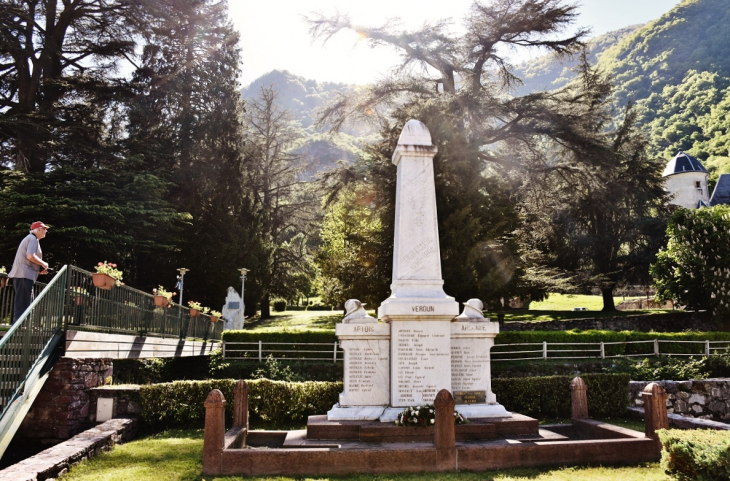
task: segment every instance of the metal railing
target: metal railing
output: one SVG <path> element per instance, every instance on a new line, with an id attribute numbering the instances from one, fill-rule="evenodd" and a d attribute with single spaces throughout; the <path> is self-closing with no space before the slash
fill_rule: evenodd
<path id="1" fill-rule="evenodd" d="M 11 403 L 22 391 L 22 387 L 27 380 L 27 374 L 33 370 L 35 364 L 46 361 L 41 356 L 46 350 L 54 336 L 62 329 L 62 316 L 66 291 L 67 269 L 65 265 L 45 288 L 39 293 L 26 311 L 10 328 L 0 340 L 0 396 L 1 418 Z M 7 312 L 4 307 L 2 312 Z M 3 290 L 9 289 L 4 286 Z"/>
<path id="2" fill-rule="evenodd" d="M 600 359 L 626 357 L 646 357 L 666 355 L 677 356 L 712 356 L 730 353 L 730 341 L 681 341 L 655 339 L 651 340 L 585 343 L 529 343 L 495 344 L 491 350 L 491 361 L 549 360 L 588 359 Z M 344 354 L 337 341 L 330 343 L 290 343 L 255 341 L 247 342 L 224 341 L 222 345 L 222 355 L 225 360 L 245 360 L 262 362 L 269 358 L 277 360 L 302 361 L 320 361 L 337 362 L 343 360 Z"/>
<path id="3" fill-rule="evenodd" d="M 222 357 L 227 360 L 255 360 L 262 362 L 268 358 L 279 360 L 314 361 L 324 361 L 335 362 L 343 360 L 344 354 L 337 341 L 333 343 L 284 343 L 259 341 L 255 342 L 233 342 L 227 341 L 222 344 Z"/>
<path id="4" fill-rule="evenodd" d="M 8 274 L 0 274 L 0 323 L 5 324 L 10 324 L 12 320 L 14 305 L 14 295 L 13 280 L 6 275 Z M 33 288 L 34 298 L 37 297 L 47 284 L 35 281 Z"/>
<path id="5" fill-rule="evenodd" d="M 167 307 L 155 306 L 153 295 L 124 285 L 118 285 L 109 290 L 94 287 L 92 273 L 70 265 L 66 307 L 64 314 L 67 329 L 97 330 L 101 332 L 127 334 L 133 334 L 141 336 L 176 337 L 182 339 L 188 337 L 219 341 L 224 327 L 224 322 L 210 323 L 210 316 L 202 315 L 191 317 L 188 308 L 172 303 Z"/>
<path id="6" fill-rule="evenodd" d="M 682 341 L 654 339 L 650 340 L 602 342 L 588 343 L 531 343 L 497 344 L 491 349 L 491 361 L 549 360 L 586 359 L 600 359 L 628 357 L 646 357 L 666 355 L 677 356 L 710 356 L 724 354 L 730 354 L 730 341 Z"/>

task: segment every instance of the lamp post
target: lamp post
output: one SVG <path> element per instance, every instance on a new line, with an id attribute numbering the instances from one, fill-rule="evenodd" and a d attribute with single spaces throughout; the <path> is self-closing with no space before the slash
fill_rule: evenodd
<path id="1" fill-rule="evenodd" d="M 179 304 L 181 305 L 180 314 L 180 339 L 184 339 L 187 333 L 187 326 L 183 329 L 182 321 L 183 317 L 183 307 L 182 309 L 183 299 L 184 277 L 185 273 L 190 270 L 186 268 L 178 268 L 179 275 L 177 277 L 178 281 L 176 287 L 179 290 L 180 294 Z"/>
<path id="2" fill-rule="evenodd" d="M 177 283 L 176 287 L 179 291 L 180 293 L 180 297 L 179 302 L 181 306 L 183 303 L 183 297 L 184 279 L 184 274 L 190 270 L 186 268 L 180 268 L 176 270 L 178 270 L 179 274 L 177 277 L 178 282 Z"/>
<path id="3" fill-rule="evenodd" d="M 244 292 L 245 285 L 246 275 L 249 271 L 249 269 L 245 268 L 240 268 L 239 271 L 241 274 L 240 278 L 242 282 L 241 301 L 242 301 L 241 310 L 241 315 L 243 321 L 245 319 L 244 310 L 245 307 Z"/>

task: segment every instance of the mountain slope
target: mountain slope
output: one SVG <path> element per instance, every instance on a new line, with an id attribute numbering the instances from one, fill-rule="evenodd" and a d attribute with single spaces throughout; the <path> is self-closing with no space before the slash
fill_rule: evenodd
<path id="1" fill-rule="evenodd" d="M 524 81 L 523 85 L 516 90 L 516 95 L 525 95 L 532 92 L 542 90 L 554 90 L 567 84 L 574 76 L 573 70 L 577 63 L 577 59 L 565 59 L 557 62 L 553 55 L 545 55 L 518 65 L 514 73 Z M 640 28 L 644 24 L 636 24 L 595 37 L 588 42 L 589 59 L 594 65 L 605 51 Z"/>
<path id="2" fill-rule="evenodd" d="M 685 0 L 658 19 L 648 23 L 607 50 L 600 58 L 598 64 L 613 75 L 618 88 L 617 98 L 622 104 L 629 98 L 636 100 L 647 98 L 653 93 L 661 93 L 666 85 L 679 85 L 690 70 L 713 72 L 725 77 L 730 75 L 730 20 L 730 3 L 726 0 Z"/>
<path id="3" fill-rule="evenodd" d="M 262 88 L 272 87 L 278 92 L 277 103 L 279 107 L 288 111 L 301 128 L 301 137 L 294 152 L 301 155 L 309 166 L 304 174 L 304 178 L 310 178 L 319 172 L 334 167 L 340 159 L 351 163 L 361 152 L 361 147 L 370 141 L 373 134 L 368 126 L 346 125 L 339 133 L 331 134 L 317 130 L 314 125 L 317 114 L 317 110 L 336 98 L 339 93 L 354 90 L 355 86 L 339 83 L 319 82 L 301 77 L 286 71 L 275 70 L 258 78 L 241 91 L 243 99 L 250 101 L 257 98 Z"/>

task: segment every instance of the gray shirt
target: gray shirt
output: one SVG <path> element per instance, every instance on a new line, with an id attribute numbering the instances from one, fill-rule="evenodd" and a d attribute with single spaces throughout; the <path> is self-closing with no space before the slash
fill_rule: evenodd
<path id="1" fill-rule="evenodd" d="M 42 253 L 39 241 L 34 234 L 28 234 L 21 242 L 17 251 L 13 265 L 8 277 L 13 278 L 24 278 L 36 281 L 42 266 L 34 263 L 27 259 L 27 254 L 34 254 L 40 259 L 42 259 Z"/>

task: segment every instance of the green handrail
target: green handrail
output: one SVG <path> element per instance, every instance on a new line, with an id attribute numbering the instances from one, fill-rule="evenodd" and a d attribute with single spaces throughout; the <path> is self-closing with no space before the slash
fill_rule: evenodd
<path id="1" fill-rule="evenodd" d="M 67 275 L 67 269 L 65 265 L 51 281 L 35 298 L 29 307 L 11 327 L 0 341 L 0 419 L 4 414 L 10 405 L 22 392 L 29 375 L 38 364 L 45 361 L 42 355 L 46 350 L 56 334 L 61 330 L 63 323 L 63 313 Z"/>
<path id="2" fill-rule="evenodd" d="M 173 303 L 166 307 L 155 306 L 153 295 L 124 285 L 117 285 L 108 290 L 93 286 L 93 273 L 70 265 L 65 316 L 67 329 L 95 330 L 102 332 L 178 338 L 199 338 L 209 340 L 220 340 L 224 326 L 222 322 L 210 323 L 210 316 L 202 315 L 191 317 L 187 308 Z"/>

